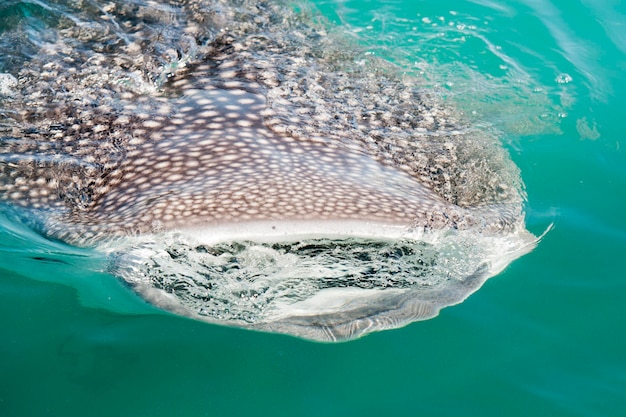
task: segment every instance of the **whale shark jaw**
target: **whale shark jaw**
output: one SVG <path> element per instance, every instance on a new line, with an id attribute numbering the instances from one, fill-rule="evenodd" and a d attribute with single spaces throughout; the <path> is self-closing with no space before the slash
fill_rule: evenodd
<path id="1" fill-rule="evenodd" d="M 478 233 L 474 230 L 444 230 L 412 232 L 399 228 L 388 229 L 385 238 L 379 234 L 384 228 L 367 228 L 368 224 L 356 222 L 304 223 L 275 224 L 279 229 L 275 235 L 255 234 L 255 227 L 264 232 L 272 224 L 241 225 L 220 235 L 213 229 L 185 230 L 160 234 L 156 237 L 144 236 L 102 245 L 99 249 L 110 254 L 111 272 L 122 277 L 142 297 L 155 305 L 173 313 L 212 323 L 287 334 L 312 340 L 327 342 L 351 340 L 372 332 L 401 327 L 415 321 L 428 319 L 437 315 L 442 308 L 460 303 L 481 287 L 487 279 L 501 272 L 511 262 L 534 248 L 538 239 L 523 229 L 504 234 Z"/>

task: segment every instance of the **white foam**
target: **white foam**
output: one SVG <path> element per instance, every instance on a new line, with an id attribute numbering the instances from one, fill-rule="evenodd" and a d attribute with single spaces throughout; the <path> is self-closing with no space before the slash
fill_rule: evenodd
<path id="1" fill-rule="evenodd" d="M 13 95 L 18 84 L 17 79 L 13 75 L 6 73 L 0 73 L 0 96 L 4 95 L 5 96 L 11 96 Z"/>

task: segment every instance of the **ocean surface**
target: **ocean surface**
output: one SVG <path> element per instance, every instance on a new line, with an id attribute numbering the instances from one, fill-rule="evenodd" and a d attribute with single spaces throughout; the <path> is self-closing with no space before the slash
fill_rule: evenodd
<path id="1" fill-rule="evenodd" d="M 207 324 L 165 313 L 147 304 L 105 269 L 106 260 L 93 251 L 52 242 L 3 216 L 0 222 L 0 416 L 232 416 L 255 415 L 288 416 L 626 416 L 626 156 L 626 5 L 617 0 L 459 0 L 316 1 L 312 3 L 330 24 L 371 53 L 391 62 L 433 90 L 474 122 L 497 130 L 506 149 L 520 169 L 527 193 L 526 225 L 537 236 L 550 228 L 535 250 L 517 260 L 461 304 L 443 309 L 438 317 L 344 343 L 323 344 L 286 336 Z M 1 1 L 0 25 L 26 21 L 25 30 L 42 31 L 56 22 L 46 16 L 46 1 Z"/>

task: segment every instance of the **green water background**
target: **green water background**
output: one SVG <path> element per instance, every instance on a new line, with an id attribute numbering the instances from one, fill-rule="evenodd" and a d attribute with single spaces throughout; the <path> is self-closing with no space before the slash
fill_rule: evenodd
<path id="1" fill-rule="evenodd" d="M 534 252 L 518 260 L 461 305 L 443 310 L 438 318 L 342 344 L 317 344 L 289 337 L 218 327 L 159 313 L 144 304 L 110 275 L 93 272 L 101 261 L 86 251 L 74 250 L 16 230 L 9 220 L 0 224 L 0 416 L 228 416 L 251 415 L 294 416 L 397 416 L 401 415 L 474 416 L 626 416 L 626 220 L 626 159 L 624 155 L 626 127 L 626 7 L 616 0 L 353 1 L 317 1 L 324 14 L 374 53 L 399 62 L 440 88 L 477 120 L 496 126 L 521 171 L 528 191 L 528 229 L 539 235 L 551 222 L 555 225 Z"/>

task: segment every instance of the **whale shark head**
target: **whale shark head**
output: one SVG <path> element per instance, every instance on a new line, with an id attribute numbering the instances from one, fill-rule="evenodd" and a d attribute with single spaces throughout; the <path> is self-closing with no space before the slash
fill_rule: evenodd
<path id="1" fill-rule="evenodd" d="M 434 316 L 442 306 L 458 303 L 511 261 L 534 247 L 535 239 L 523 225 L 523 194 L 518 172 L 491 132 L 467 127 L 455 113 L 413 82 L 396 75 L 390 64 L 374 60 L 375 71 L 338 58 L 322 27 L 270 6 L 266 10 L 251 2 L 216 19 L 215 13 L 194 8 L 203 2 L 184 2 L 175 12 L 189 20 L 186 29 L 167 26 L 179 46 L 185 31 L 202 21 L 209 28 L 189 35 L 196 50 L 138 81 L 138 63 L 133 63 L 138 23 L 121 4 L 105 5 L 108 17 L 98 22 L 119 37 L 102 52 L 102 40 L 80 41 L 71 30 L 57 33 L 55 43 L 43 45 L 41 54 L 27 63 L 5 94 L 3 132 L 0 141 L 0 202 L 17 209 L 30 224 L 46 236 L 80 246 L 93 246 L 111 254 L 111 269 L 148 300 L 165 309 L 202 320 L 291 334 L 318 340 L 340 340 Z M 142 39 L 155 50 L 162 48 L 163 37 L 149 37 Z M 244 18 L 248 12 L 261 15 L 257 27 Z M 208 2 L 224 12 L 224 3 Z"/>

